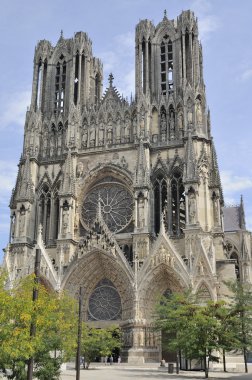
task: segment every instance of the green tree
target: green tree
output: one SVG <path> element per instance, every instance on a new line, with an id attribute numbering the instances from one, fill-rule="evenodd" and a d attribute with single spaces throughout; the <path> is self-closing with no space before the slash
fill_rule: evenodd
<path id="1" fill-rule="evenodd" d="M 83 322 L 81 351 L 85 359 L 86 369 L 88 369 L 91 362 L 95 360 L 95 358 L 101 356 L 105 357 L 106 356 L 110 356 L 115 348 L 121 348 L 121 334 L 120 329 L 114 326 L 110 327 L 106 329 L 98 329 L 90 327 Z"/>
<path id="2" fill-rule="evenodd" d="M 228 331 L 225 332 L 225 336 L 220 340 L 221 335 L 224 331 L 222 324 L 224 316 L 228 314 L 227 304 L 220 302 L 210 302 L 204 305 L 197 304 L 195 297 L 190 293 L 184 294 L 172 294 L 167 298 L 163 297 L 157 308 L 158 317 L 156 321 L 156 327 L 166 332 L 170 338 L 166 345 L 171 351 L 181 352 L 184 357 L 188 359 L 199 359 L 204 362 L 205 372 L 205 377 L 208 377 L 209 360 L 216 361 L 219 359 L 213 353 L 234 342 L 234 336 L 228 335 Z M 228 330 L 227 326 L 224 327 Z"/>
<path id="3" fill-rule="evenodd" d="M 71 299 L 64 294 L 60 295 L 54 292 L 48 292 L 42 284 L 34 285 L 34 276 L 29 276 L 23 279 L 10 290 L 5 289 L 5 283 L 6 277 L 1 273 L 0 278 L 0 367 L 9 379 L 26 379 L 25 366 L 30 357 L 34 357 L 34 371 L 38 379 L 58 379 L 60 364 L 71 355 L 72 355 L 76 344 L 75 334 L 76 326 L 76 312 L 75 301 Z M 38 287 L 39 296 L 36 302 L 32 302 L 32 291 L 34 286 Z M 36 327 L 36 335 L 32 338 L 30 334 L 31 322 L 35 323 Z M 57 351 L 57 356 L 52 354 Z M 46 371 L 47 375 L 42 374 Z M 10 375 L 7 370 L 10 370 Z"/>
<path id="4" fill-rule="evenodd" d="M 252 288 L 251 284 L 247 283 L 243 283 L 239 281 L 233 282 L 227 282 L 226 285 L 228 286 L 232 293 L 230 297 L 231 304 L 230 305 L 230 310 L 231 314 L 237 318 L 237 323 L 235 329 L 237 343 L 235 348 L 241 349 L 243 353 L 244 359 L 245 371 L 247 374 L 248 370 L 247 359 L 248 351 L 252 349 Z"/>

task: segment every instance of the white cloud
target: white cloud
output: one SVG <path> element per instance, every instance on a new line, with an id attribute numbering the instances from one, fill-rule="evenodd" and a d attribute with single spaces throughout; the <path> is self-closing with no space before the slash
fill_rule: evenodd
<path id="1" fill-rule="evenodd" d="M 31 95 L 29 91 L 24 91 L 15 93 L 5 95 L 4 99 L 1 99 L 0 122 L 0 129 L 2 130 L 13 124 L 16 125 L 23 126 L 25 119 L 25 115 L 27 107 L 30 103 L 30 99 Z"/>
<path id="2" fill-rule="evenodd" d="M 14 187 L 18 169 L 16 163 L 8 161 L 0 160 L 0 204 L 6 205 L 8 202 L 10 198 L 13 187 Z"/>
<path id="3" fill-rule="evenodd" d="M 242 74 L 241 75 L 241 80 L 245 82 L 246 81 L 252 78 L 252 68 L 250 68 L 245 70 L 244 70 Z"/>
<path id="4" fill-rule="evenodd" d="M 122 53 L 126 54 L 127 55 L 133 55 L 134 53 L 135 40 L 135 36 L 133 32 L 129 32 L 122 34 L 118 35 L 115 37 L 115 41 L 117 45 L 117 49 L 118 48 L 122 49 Z M 125 50 L 126 49 L 128 50 Z"/>
<path id="5" fill-rule="evenodd" d="M 120 93 L 129 98 L 132 92 L 134 94 L 135 82 L 134 55 L 134 33 L 130 32 L 126 32 L 126 33 L 115 36 L 112 42 L 112 46 L 109 50 L 98 53 L 104 63 L 104 88 L 108 87 L 108 80 L 107 82 L 108 75 L 112 72 L 115 78 L 114 83 Z M 121 76 L 122 71 L 125 75 Z"/>
<path id="6" fill-rule="evenodd" d="M 232 198 L 232 193 L 248 189 L 252 189 L 252 178 L 250 177 L 245 177 L 234 175 L 233 175 L 232 171 L 223 171 L 219 174 L 221 174 L 221 179 L 223 187 L 224 193 L 228 195 L 226 196 Z"/>
<path id="7" fill-rule="evenodd" d="M 212 5 L 210 1 L 206 0 L 194 0 L 191 5 L 191 7 L 195 13 L 199 18 L 198 20 L 199 30 L 199 36 L 202 41 L 205 41 L 210 38 L 210 34 L 216 31 L 220 26 L 220 22 L 219 18 L 215 15 L 211 13 L 211 11 Z"/>
<path id="8" fill-rule="evenodd" d="M 200 38 L 202 41 L 206 41 L 210 36 L 210 34 L 214 32 L 220 27 L 220 23 L 217 17 L 213 15 L 209 15 L 209 16 L 204 17 L 198 21 L 199 27 L 199 34 Z"/>

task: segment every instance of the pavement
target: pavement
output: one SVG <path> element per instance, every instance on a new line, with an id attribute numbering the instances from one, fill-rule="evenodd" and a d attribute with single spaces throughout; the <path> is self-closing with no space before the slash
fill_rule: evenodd
<path id="1" fill-rule="evenodd" d="M 198 371 L 182 371 L 178 374 L 169 374 L 167 367 L 161 370 L 157 363 L 156 367 L 147 365 L 135 367 L 122 364 L 105 365 L 103 364 L 93 363 L 88 370 L 81 369 L 80 380 L 153 380 L 172 379 L 170 380 L 205 379 L 204 372 Z M 229 373 L 219 372 L 209 372 L 209 379 L 225 379 L 248 380 L 252 380 L 252 365 L 249 365 L 249 374 L 239 373 L 235 373 L 227 372 Z M 62 371 L 61 380 L 76 380 L 76 373 L 73 366 L 68 366 L 66 370 Z"/>

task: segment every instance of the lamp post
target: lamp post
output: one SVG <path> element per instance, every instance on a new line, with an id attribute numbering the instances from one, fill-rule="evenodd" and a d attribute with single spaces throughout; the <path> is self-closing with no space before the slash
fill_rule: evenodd
<path id="1" fill-rule="evenodd" d="M 79 294 L 79 304 L 78 323 L 78 328 L 77 345 L 76 364 L 76 380 L 80 380 L 80 362 L 81 348 L 81 344 L 82 326 L 82 288 L 80 285 Z"/>
<path id="2" fill-rule="evenodd" d="M 34 283 L 33 294 L 32 298 L 33 302 L 36 302 L 38 298 L 38 286 L 37 286 L 39 282 L 40 272 L 41 253 L 40 249 L 36 249 L 35 263 L 35 267 L 34 271 L 35 275 Z M 27 380 L 32 380 L 33 376 L 33 357 L 30 357 L 28 361 L 27 378 Z M 30 335 L 31 337 L 35 337 L 36 333 L 36 321 L 32 320 L 30 328 Z"/>

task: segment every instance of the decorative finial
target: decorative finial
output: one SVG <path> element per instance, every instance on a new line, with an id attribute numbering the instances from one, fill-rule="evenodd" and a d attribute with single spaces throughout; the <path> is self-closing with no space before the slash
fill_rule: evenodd
<path id="1" fill-rule="evenodd" d="M 167 18 L 167 10 L 165 8 L 164 13 L 164 18 Z"/>
<path id="2" fill-rule="evenodd" d="M 61 28 L 60 37 L 61 38 L 63 38 L 63 30 Z"/>
<path id="3" fill-rule="evenodd" d="M 109 77 L 109 81 L 110 87 L 112 87 L 114 78 L 112 73 L 110 73 Z"/>

